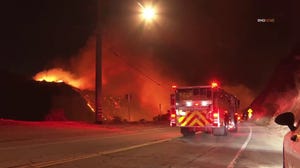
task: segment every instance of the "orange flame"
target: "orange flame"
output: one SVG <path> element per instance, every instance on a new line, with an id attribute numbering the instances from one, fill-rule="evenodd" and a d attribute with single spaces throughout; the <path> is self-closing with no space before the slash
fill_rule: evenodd
<path id="1" fill-rule="evenodd" d="M 48 70 L 37 73 L 33 78 L 34 80 L 38 81 L 55 82 L 59 83 L 63 82 L 68 84 L 76 88 L 80 88 L 79 89 L 83 88 L 83 84 L 82 80 L 78 79 L 77 79 L 70 73 L 59 68 L 55 68 L 55 69 Z"/>
<path id="2" fill-rule="evenodd" d="M 60 83 L 64 82 L 64 83 L 68 84 L 73 87 L 80 89 L 85 89 L 83 80 L 77 79 L 70 73 L 59 68 L 56 68 L 40 72 L 36 74 L 33 78 L 34 80 L 39 81 L 53 82 Z M 88 99 L 85 98 L 87 102 L 87 106 L 94 112 L 96 111 L 89 101 L 88 103 Z"/>

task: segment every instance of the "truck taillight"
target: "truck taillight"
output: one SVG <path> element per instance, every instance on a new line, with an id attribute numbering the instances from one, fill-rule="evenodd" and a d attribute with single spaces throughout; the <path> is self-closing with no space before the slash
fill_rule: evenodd
<path id="1" fill-rule="evenodd" d="M 176 112 L 174 108 L 173 107 L 170 111 L 170 126 L 173 126 L 171 127 L 176 126 Z"/>
<path id="2" fill-rule="evenodd" d="M 170 112 L 170 117 L 171 119 L 175 119 L 176 117 L 176 111 L 173 107 Z"/>
<path id="3" fill-rule="evenodd" d="M 213 126 L 219 126 L 219 113 L 218 112 L 214 112 L 213 115 Z"/>

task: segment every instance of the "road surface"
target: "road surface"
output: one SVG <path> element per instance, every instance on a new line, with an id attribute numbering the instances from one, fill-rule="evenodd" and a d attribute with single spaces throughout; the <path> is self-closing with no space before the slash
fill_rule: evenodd
<path id="1" fill-rule="evenodd" d="M 282 137 L 275 133 L 276 129 L 263 126 L 259 126 L 249 123 L 242 123 L 237 133 L 231 133 L 226 136 L 214 136 L 210 134 L 203 133 L 199 133 L 193 137 L 182 137 L 178 128 L 160 124 L 158 125 L 109 125 L 93 126 L 82 124 L 66 123 L 61 124 L 53 123 L 43 125 L 43 123 L 33 124 L 1 124 L 0 131 L 1 138 L 0 143 L 0 167 L 42 167 L 69 168 L 106 167 L 129 168 L 139 167 L 154 168 L 152 167 L 180 168 L 184 167 L 189 168 L 195 167 L 208 168 L 249 168 L 255 167 L 258 168 L 276 168 L 282 167 Z"/>

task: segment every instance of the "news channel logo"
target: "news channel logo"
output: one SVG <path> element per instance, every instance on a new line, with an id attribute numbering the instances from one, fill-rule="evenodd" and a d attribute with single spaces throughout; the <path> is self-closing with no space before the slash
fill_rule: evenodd
<path id="1" fill-rule="evenodd" d="M 275 23 L 275 18 L 258 18 L 257 21 L 259 23 Z"/>

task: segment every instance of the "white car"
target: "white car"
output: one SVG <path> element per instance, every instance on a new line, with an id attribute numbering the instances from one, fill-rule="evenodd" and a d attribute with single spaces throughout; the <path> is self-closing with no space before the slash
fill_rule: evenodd
<path id="1" fill-rule="evenodd" d="M 290 131 L 285 136 L 283 142 L 283 167 L 286 168 L 299 168 L 300 166 L 300 124 L 298 121 L 297 126 L 293 125 L 295 124 L 295 117 L 293 113 L 291 112 L 286 112 L 279 115 L 275 118 L 275 122 L 280 125 L 285 125 L 289 127 Z"/>

